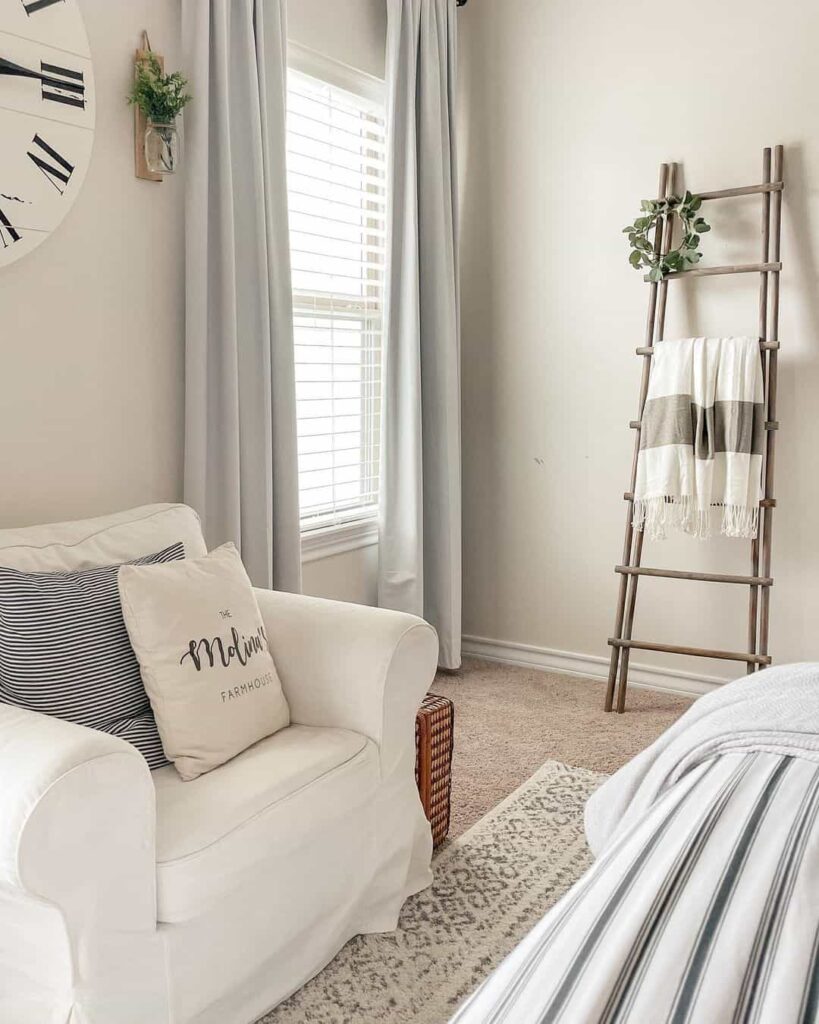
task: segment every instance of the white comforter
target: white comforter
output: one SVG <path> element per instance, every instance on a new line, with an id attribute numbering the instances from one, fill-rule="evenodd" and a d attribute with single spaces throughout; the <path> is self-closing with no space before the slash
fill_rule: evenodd
<path id="1" fill-rule="evenodd" d="M 609 779 L 588 801 L 585 816 L 586 835 L 590 847 L 597 856 L 609 842 L 626 830 L 655 803 L 658 797 L 695 766 L 717 755 L 732 751 L 766 751 L 819 761 L 819 663 L 802 663 L 774 667 L 738 680 L 703 697 L 656 741 Z"/>
<path id="2" fill-rule="evenodd" d="M 588 803 L 587 831 L 597 862 L 539 923 L 456 1015 L 457 1024 L 807 1024 L 819 1021 L 819 664 L 778 667 L 737 681 L 702 699 L 652 746 L 604 784 Z"/>

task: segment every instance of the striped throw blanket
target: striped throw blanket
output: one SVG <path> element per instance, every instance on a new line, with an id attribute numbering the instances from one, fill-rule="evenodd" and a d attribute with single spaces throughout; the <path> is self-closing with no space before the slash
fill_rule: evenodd
<path id="1" fill-rule="evenodd" d="M 587 833 L 598 860 L 472 996 L 453 1019 L 461 1024 L 814 1024 L 819 1020 L 819 675 L 819 664 L 779 667 L 729 685 L 703 699 L 651 747 L 604 784 L 587 804 Z"/>
<path id="2" fill-rule="evenodd" d="M 721 513 L 721 533 L 734 537 L 756 537 L 758 524 L 764 430 L 764 405 L 761 360 L 757 338 L 738 337 L 734 338 L 694 338 L 660 342 L 655 346 L 646 404 L 642 419 L 635 491 L 633 527 L 646 530 L 652 539 L 664 538 L 669 526 L 701 538 L 711 535 L 713 513 Z"/>

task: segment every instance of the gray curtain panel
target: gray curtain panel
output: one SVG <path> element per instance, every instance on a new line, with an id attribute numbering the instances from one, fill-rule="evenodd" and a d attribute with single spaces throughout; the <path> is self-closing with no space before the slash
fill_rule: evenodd
<path id="1" fill-rule="evenodd" d="M 193 99 L 186 111 L 186 395 L 185 498 L 201 515 L 209 546 L 233 540 L 255 585 L 299 591 L 301 578 L 294 367 L 285 152 L 286 60 L 285 0 L 182 0 L 185 65 Z"/>
<path id="2" fill-rule="evenodd" d="M 380 605 L 421 614 L 439 630 L 441 666 L 456 669 L 461 661 L 461 484 L 458 226 L 455 136 L 456 0 L 388 0 L 388 51 L 387 62 L 390 198 L 388 257 L 387 347 L 385 361 L 379 590 Z"/>

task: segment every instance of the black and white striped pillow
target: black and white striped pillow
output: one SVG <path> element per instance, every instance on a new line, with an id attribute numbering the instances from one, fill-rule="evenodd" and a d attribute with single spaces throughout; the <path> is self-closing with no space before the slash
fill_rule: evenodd
<path id="1" fill-rule="evenodd" d="M 136 746 L 152 769 L 168 764 L 123 618 L 118 590 L 117 565 L 72 572 L 26 572 L 0 566 L 0 702 L 47 714 L 120 737 Z M 180 542 L 126 564 L 144 565 L 184 559 L 184 545 Z"/>

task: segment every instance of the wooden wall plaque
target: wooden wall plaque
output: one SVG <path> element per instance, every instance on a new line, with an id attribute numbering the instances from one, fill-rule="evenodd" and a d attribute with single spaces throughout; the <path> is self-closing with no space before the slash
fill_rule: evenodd
<path id="1" fill-rule="evenodd" d="M 146 125 L 146 117 L 138 107 L 134 104 L 135 158 L 135 174 L 137 178 L 154 182 L 160 182 L 164 179 L 161 174 L 149 171 L 146 163 L 144 149 L 144 141 Z M 135 74 L 138 63 L 147 57 L 148 53 L 152 53 L 157 58 L 164 73 L 164 58 L 160 55 L 147 49 L 137 49 L 135 55 Z"/>

